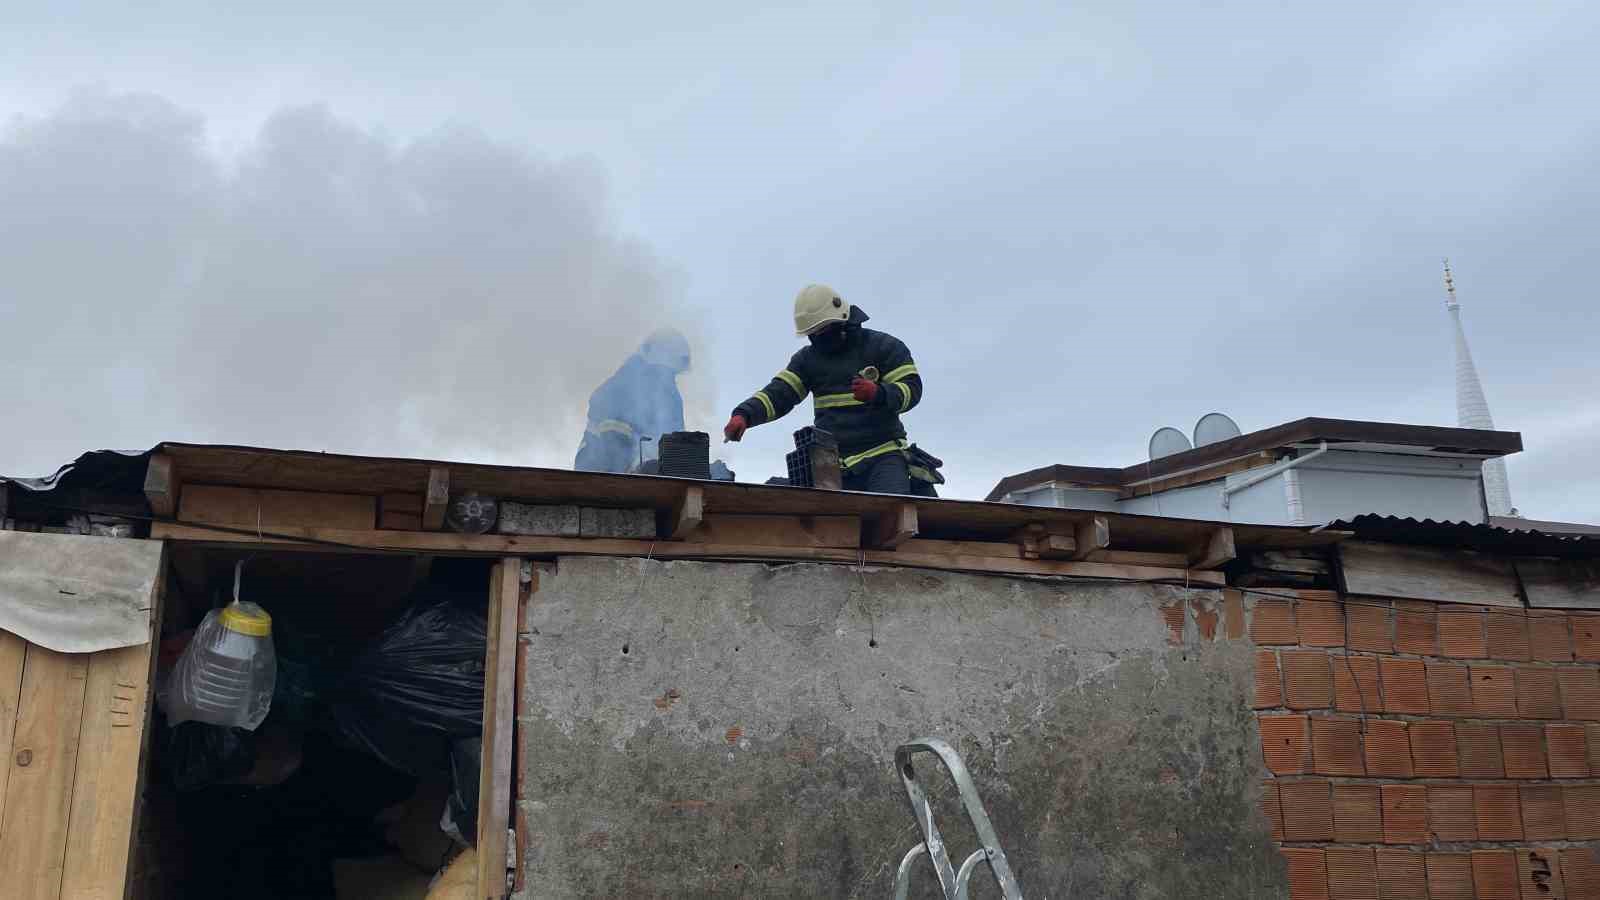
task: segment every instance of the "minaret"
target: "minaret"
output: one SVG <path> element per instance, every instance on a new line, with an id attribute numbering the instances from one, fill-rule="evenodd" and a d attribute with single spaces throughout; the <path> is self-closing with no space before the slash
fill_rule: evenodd
<path id="1" fill-rule="evenodd" d="M 1477 371 L 1474 364 L 1461 323 L 1459 304 L 1456 296 L 1452 275 L 1447 258 L 1444 262 L 1444 281 L 1447 293 L 1446 304 L 1454 328 L 1455 350 L 1456 398 L 1459 427 L 1490 430 L 1495 428 Z M 1511 503 L 1507 474 L 1503 458 L 1495 458 L 1483 462 L 1482 476 L 1488 512 L 1490 516 L 1509 516 L 1517 514 Z"/>

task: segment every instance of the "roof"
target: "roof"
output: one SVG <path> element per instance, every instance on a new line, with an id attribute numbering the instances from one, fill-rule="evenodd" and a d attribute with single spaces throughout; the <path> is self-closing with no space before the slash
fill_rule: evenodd
<path id="1" fill-rule="evenodd" d="M 1591 558 L 1600 555 L 1600 527 L 1586 533 L 1550 532 L 1529 528 L 1511 529 L 1492 524 L 1478 524 L 1374 515 L 1362 515 L 1352 519 L 1335 521 L 1328 528 L 1348 533 L 1352 539 L 1392 543 L 1467 549 L 1512 556 Z M 1546 524 L 1523 521 L 1523 525 Z"/>
<path id="2" fill-rule="evenodd" d="M 1120 469 L 1056 465 L 1031 470 L 1003 478 L 985 498 L 993 502 L 1010 493 L 1055 482 L 1124 488 L 1138 482 L 1198 469 L 1264 451 L 1311 444 L 1343 445 L 1342 449 L 1387 449 L 1470 456 L 1497 457 L 1523 450 L 1521 434 L 1513 432 L 1322 418 L 1306 418 Z"/>

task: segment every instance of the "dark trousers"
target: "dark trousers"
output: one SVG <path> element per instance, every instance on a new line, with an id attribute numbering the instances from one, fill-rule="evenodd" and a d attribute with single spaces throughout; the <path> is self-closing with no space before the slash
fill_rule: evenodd
<path id="1" fill-rule="evenodd" d="M 844 490 L 888 494 L 911 494 L 911 488 L 907 462 L 903 453 L 891 452 L 861 462 L 842 473 L 842 486 Z"/>

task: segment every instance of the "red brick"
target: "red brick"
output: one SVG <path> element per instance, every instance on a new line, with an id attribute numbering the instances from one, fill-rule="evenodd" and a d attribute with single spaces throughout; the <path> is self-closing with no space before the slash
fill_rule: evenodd
<path id="1" fill-rule="evenodd" d="M 1533 659 L 1543 661 L 1562 662 L 1572 660 L 1571 641 L 1567 617 L 1563 614 L 1529 610 L 1528 617 L 1530 636 L 1530 648 Z"/>
<path id="2" fill-rule="evenodd" d="M 1279 850 L 1286 861 L 1291 900 L 1328 900 L 1325 858 L 1323 849 L 1285 848 Z"/>
<path id="3" fill-rule="evenodd" d="M 1474 665 L 1469 668 L 1473 704 L 1476 715 L 1489 718 L 1517 718 L 1516 690 L 1514 670 L 1509 666 Z"/>
<path id="4" fill-rule="evenodd" d="M 1335 847 L 1326 849 L 1326 864 L 1329 900 L 1377 900 L 1376 865 L 1372 848 Z"/>
<path id="5" fill-rule="evenodd" d="M 1487 612 L 1485 620 L 1488 655 L 1495 659 L 1526 661 L 1531 658 L 1530 644 L 1527 620 L 1520 610 L 1513 611 L 1495 609 Z"/>
<path id="6" fill-rule="evenodd" d="M 1560 855 L 1563 878 L 1567 893 L 1567 900 L 1600 900 L 1600 859 L 1595 848 L 1571 848 L 1562 850 Z"/>
<path id="7" fill-rule="evenodd" d="M 1600 661 L 1600 616 L 1574 614 L 1569 617 L 1574 652 L 1577 660 Z"/>
<path id="8" fill-rule="evenodd" d="M 1589 754 L 1585 726 L 1574 724 L 1552 724 L 1545 727 L 1549 770 L 1552 778 L 1582 778 L 1590 775 Z"/>
<path id="9" fill-rule="evenodd" d="M 1395 648 L 1397 652 L 1428 656 L 1437 655 L 1438 649 L 1436 618 L 1436 604 L 1421 601 L 1395 601 Z"/>
<path id="10" fill-rule="evenodd" d="M 1250 623 L 1250 636 L 1253 643 L 1265 645 L 1297 644 L 1298 637 L 1292 605 L 1290 601 L 1282 600 L 1268 600 L 1262 599 L 1255 604 Z"/>
<path id="11" fill-rule="evenodd" d="M 1565 835 L 1565 812 L 1561 786 L 1553 785 L 1522 785 L 1521 790 L 1521 810 L 1525 839 L 1530 840 L 1542 840 L 1563 839 Z"/>
<path id="12" fill-rule="evenodd" d="M 1380 659 L 1382 689 L 1386 711 L 1390 712 L 1425 715 L 1429 713 L 1428 694 L 1425 666 L 1422 661 L 1385 657 Z"/>
<path id="13" fill-rule="evenodd" d="M 1332 841 L 1334 835 L 1330 783 L 1321 779 L 1301 781 L 1279 781 L 1279 790 L 1284 818 L 1284 833 L 1287 841 Z"/>
<path id="14" fill-rule="evenodd" d="M 1392 720 L 1368 720 L 1364 743 L 1367 773 L 1373 777 L 1402 778 L 1412 777 L 1413 769 L 1406 723 Z"/>
<path id="15" fill-rule="evenodd" d="M 1341 711 L 1374 714 L 1382 711 L 1379 670 L 1376 658 L 1368 656 L 1335 655 L 1330 658 L 1333 671 L 1335 691 L 1335 708 Z"/>
<path id="16" fill-rule="evenodd" d="M 1469 786 L 1446 786 L 1434 785 L 1428 787 L 1429 825 L 1431 831 L 1439 840 L 1452 842 L 1473 841 L 1477 839 L 1476 816 L 1474 808 L 1473 788 Z"/>
<path id="17" fill-rule="evenodd" d="M 1523 718 L 1553 719 L 1561 717 L 1560 696 L 1554 669 L 1519 666 L 1516 673 L 1518 715 Z"/>
<path id="18" fill-rule="evenodd" d="M 1458 722 L 1455 729 L 1460 758 L 1461 777 L 1472 778 L 1501 778 L 1505 776 L 1502 751 L 1498 729 L 1495 725 L 1473 722 Z"/>
<path id="19" fill-rule="evenodd" d="M 1479 840 L 1487 841 L 1513 841 L 1522 839 L 1521 805 L 1517 785 L 1478 785 L 1473 787 L 1474 795 L 1474 809 Z"/>
<path id="20" fill-rule="evenodd" d="M 1504 725 L 1500 727 L 1500 736 L 1507 777 L 1517 779 L 1548 778 L 1548 771 L 1543 743 L 1544 730 L 1540 725 Z"/>
<path id="21" fill-rule="evenodd" d="M 1160 612 L 1169 630 L 1168 644 L 1176 645 L 1183 644 L 1185 619 L 1184 606 L 1181 601 L 1161 608 Z"/>
<path id="22" fill-rule="evenodd" d="M 1600 721 L 1600 672 L 1590 666 L 1563 666 L 1556 670 L 1566 718 L 1588 721 Z"/>
<path id="23" fill-rule="evenodd" d="M 1325 647 L 1344 646 L 1345 640 L 1342 603 L 1316 600 L 1300 600 L 1296 612 L 1300 643 L 1305 646 Z"/>
<path id="24" fill-rule="evenodd" d="M 1455 607 L 1447 605 L 1440 608 L 1437 616 L 1439 639 L 1439 655 L 1458 658 L 1484 658 L 1487 654 L 1487 645 L 1483 625 L 1484 616 L 1481 607 Z"/>
<path id="25" fill-rule="evenodd" d="M 1426 668 L 1430 706 L 1433 714 L 1447 716 L 1470 716 L 1474 712 L 1471 690 L 1469 686 L 1467 666 L 1459 663 L 1427 663 Z"/>
<path id="26" fill-rule="evenodd" d="M 1409 724 L 1408 730 L 1415 773 L 1418 777 L 1452 778 L 1459 776 L 1458 753 L 1454 727 L 1451 722 L 1415 722 Z"/>
<path id="27" fill-rule="evenodd" d="M 1224 633 L 1228 639 L 1235 640 L 1244 636 L 1246 630 L 1245 625 L 1245 616 L 1241 593 L 1237 590 L 1229 589 L 1223 592 L 1223 607 Z"/>
<path id="28" fill-rule="evenodd" d="M 1591 840 L 1600 839 L 1600 785 L 1571 785 L 1562 787 L 1565 824 L 1568 838 L 1572 840 Z"/>
<path id="29" fill-rule="evenodd" d="M 1589 763 L 1591 772 L 1600 772 L 1600 725 L 1591 724 L 1586 726 L 1590 758 Z"/>
<path id="30" fill-rule="evenodd" d="M 1380 900 L 1414 900 L 1427 897 L 1427 880 L 1423 853 L 1411 850 L 1385 848 L 1376 850 Z"/>
<path id="31" fill-rule="evenodd" d="M 1474 887 L 1477 900 L 1520 900 L 1520 890 L 1514 853 L 1506 850 L 1480 850 L 1471 852 Z"/>
<path id="32" fill-rule="evenodd" d="M 1361 724 L 1358 720 L 1314 717 L 1311 721 L 1314 771 L 1319 774 L 1346 776 L 1360 776 L 1365 774 L 1362 751 Z"/>
<path id="33" fill-rule="evenodd" d="M 1428 853 L 1425 857 L 1428 879 L 1428 896 L 1432 900 L 1475 900 L 1474 895 L 1470 857 L 1467 853 Z"/>
<path id="34" fill-rule="evenodd" d="M 1387 605 L 1375 600 L 1366 600 L 1358 602 L 1352 601 L 1346 604 L 1348 632 L 1347 639 L 1348 647 L 1353 650 L 1387 653 L 1393 652 L 1394 644 L 1392 633 L 1391 613 Z"/>
<path id="35" fill-rule="evenodd" d="M 1317 650 L 1285 650 L 1280 653 L 1280 665 L 1283 671 L 1284 681 L 1285 705 L 1294 709 L 1315 709 L 1328 708 L 1333 705 L 1333 691 L 1332 676 L 1327 653 Z"/>
<path id="36" fill-rule="evenodd" d="M 1379 786 L 1374 785 L 1350 784 L 1333 785 L 1332 794 L 1334 813 L 1335 841 L 1357 843 L 1381 843 L 1383 839 L 1383 827 Z"/>
<path id="37" fill-rule="evenodd" d="M 1420 844 L 1429 842 L 1427 788 L 1421 785 L 1386 784 L 1381 787 L 1383 810 L 1384 842 L 1392 844 Z"/>
<path id="38" fill-rule="evenodd" d="M 1521 848 L 1516 853 L 1519 871 L 1519 886 L 1523 900 L 1542 900 L 1546 898 L 1567 898 L 1567 894 L 1561 869 L 1559 850 L 1552 848 Z"/>
<path id="39" fill-rule="evenodd" d="M 1273 780 L 1267 780 L 1263 782 L 1260 806 L 1263 816 L 1268 820 L 1272 837 L 1275 842 L 1280 842 L 1284 840 L 1283 832 L 1282 813 L 1278 783 Z"/>
<path id="40" fill-rule="evenodd" d="M 1269 650 L 1256 651 L 1255 692 L 1253 707 L 1259 709 L 1283 706 L 1283 695 L 1281 677 L 1276 653 Z"/>
<path id="41" fill-rule="evenodd" d="M 1219 604 L 1212 603 L 1197 594 L 1191 597 L 1189 605 L 1200 638 L 1205 641 L 1214 641 L 1216 637 L 1217 627 L 1219 619 Z M 1181 644 L 1181 632 L 1179 636 Z"/>
<path id="42" fill-rule="evenodd" d="M 1269 771 L 1279 775 L 1302 774 L 1310 771 L 1312 763 L 1308 719 L 1303 716 L 1261 716 L 1258 722 L 1261 737 L 1264 761 Z"/>

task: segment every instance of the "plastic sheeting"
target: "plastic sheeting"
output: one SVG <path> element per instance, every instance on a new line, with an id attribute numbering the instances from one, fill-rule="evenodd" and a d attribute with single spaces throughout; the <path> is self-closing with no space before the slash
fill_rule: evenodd
<path id="1" fill-rule="evenodd" d="M 89 653 L 141 644 L 151 640 L 151 613 L 153 594 L 160 569 L 162 542 L 89 536 L 0 531 L 0 630 L 11 632 L 34 644 L 62 653 Z"/>

